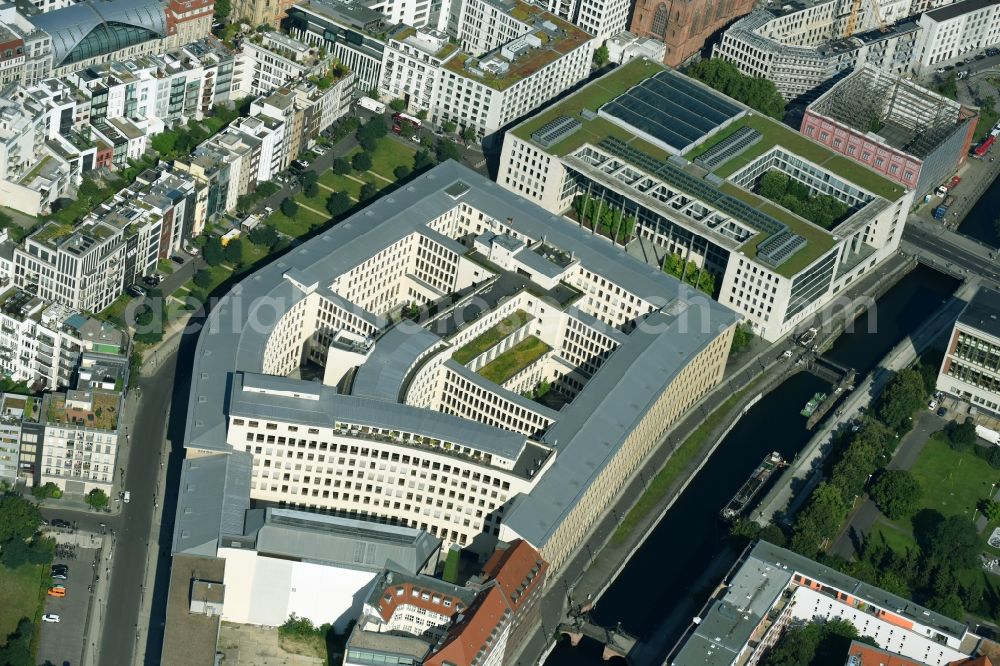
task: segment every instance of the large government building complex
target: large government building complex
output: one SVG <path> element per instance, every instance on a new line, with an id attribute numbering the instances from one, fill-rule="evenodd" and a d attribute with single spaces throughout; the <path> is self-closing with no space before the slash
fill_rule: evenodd
<path id="1" fill-rule="evenodd" d="M 618 241 L 652 261 L 691 263 L 714 277 L 717 301 L 741 313 L 764 339 L 775 340 L 792 331 L 826 305 L 851 282 L 893 254 L 898 245 L 914 192 L 870 169 L 682 75 L 646 60 L 633 60 L 507 132 L 497 180 L 500 185 L 558 214 L 572 210 L 585 228 L 610 227 Z M 824 220 L 814 213 L 818 203 L 838 213 Z M 775 196 L 773 183 L 784 183 L 787 194 Z"/>
<path id="2" fill-rule="evenodd" d="M 631 474 L 674 421 L 721 380 L 738 314 L 597 236 L 451 161 L 439 166 L 291 251 L 238 284 L 218 303 L 206 321 L 195 351 L 173 553 L 228 559 L 260 529 L 259 510 L 319 512 L 428 532 L 442 542 L 489 554 L 498 540 L 529 542 L 554 569 L 560 568 Z M 413 560 L 412 571 L 420 569 L 426 553 Z"/>

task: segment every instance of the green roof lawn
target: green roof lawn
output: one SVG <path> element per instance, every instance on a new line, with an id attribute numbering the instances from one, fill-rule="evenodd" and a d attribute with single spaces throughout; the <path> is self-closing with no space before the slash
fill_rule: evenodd
<path id="1" fill-rule="evenodd" d="M 519 309 L 454 352 L 453 357 L 456 362 L 464 365 L 494 346 L 518 329 L 530 320 L 531 316 L 523 310 Z"/>
<path id="2" fill-rule="evenodd" d="M 760 210 L 788 226 L 790 230 L 806 239 L 808 245 L 793 254 L 774 270 L 782 276 L 791 277 L 811 263 L 825 254 L 834 246 L 835 242 L 831 233 L 795 215 L 786 209 L 731 183 L 726 182 L 721 187 L 722 191 Z M 749 239 L 740 249 L 748 258 L 757 259 L 756 247 L 768 237 L 767 233 L 761 232 Z"/>
<path id="3" fill-rule="evenodd" d="M 584 119 L 581 114 L 582 108 L 593 111 L 663 69 L 659 64 L 636 58 L 512 130 L 514 135 L 529 141 L 532 133 L 559 116 L 570 116 L 582 122 L 580 128 L 548 149 L 548 153 L 563 156 L 588 143 L 595 145 L 608 136 L 615 137 L 658 160 L 665 160 L 670 156 L 666 151 L 632 135 L 629 131 L 603 118 Z M 755 113 L 740 118 L 685 154 L 685 159 L 692 160 L 742 127 L 749 126 L 761 132 L 763 139 L 716 169 L 715 174 L 726 179 L 777 144 L 853 183 L 891 201 L 903 194 L 902 186 L 768 118 Z M 789 278 L 828 252 L 835 244 L 832 234 L 795 215 L 789 211 L 731 183 L 721 186 L 722 191 L 770 215 L 807 240 L 807 246 L 795 253 L 774 270 Z M 747 256 L 756 259 L 756 246 L 768 237 L 761 232 L 744 244 L 740 250 Z"/>
<path id="4" fill-rule="evenodd" d="M 552 348 L 535 336 L 529 336 L 501 354 L 495 359 L 479 370 L 478 374 L 496 384 L 501 385 L 508 380 L 536 361 Z"/>
<path id="5" fill-rule="evenodd" d="M 730 125 L 721 136 L 692 149 L 685 157 L 690 160 L 696 157 L 716 143 L 743 126 L 747 126 L 757 130 L 763 135 L 763 139 L 718 167 L 714 172 L 721 177 L 729 177 L 776 145 L 780 145 L 797 155 L 875 194 L 891 201 L 898 199 L 903 194 L 903 187 L 856 162 L 834 152 L 822 145 L 777 122 L 763 116 L 755 114 L 746 116 Z"/>
<path id="6" fill-rule="evenodd" d="M 596 112 L 599 107 L 617 97 L 635 85 L 663 70 L 663 66 L 645 59 L 636 59 L 617 68 L 611 73 L 589 84 L 576 93 L 514 129 L 512 133 L 525 140 L 530 140 L 531 134 L 553 119 L 564 115 L 573 117 L 582 122 L 582 127 L 572 134 L 550 148 L 547 152 L 562 155 L 569 153 L 585 143 L 597 143 L 600 139 L 610 135 L 631 143 L 638 148 L 664 160 L 666 153 L 634 137 L 626 130 L 602 118 L 587 120 L 580 115 L 583 108 Z"/>

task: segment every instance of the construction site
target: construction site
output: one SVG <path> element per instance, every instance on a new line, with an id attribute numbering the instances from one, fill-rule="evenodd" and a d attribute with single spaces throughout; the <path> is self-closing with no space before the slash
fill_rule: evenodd
<path id="1" fill-rule="evenodd" d="M 864 66 L 838 82 L 808 106 L 801 125 L 802 133 L 916 191 L 919 197 L 947 181 L 968 155 L 977 117 L 975 111 L 904 78 L 887 73 L 871 66 Z"/>

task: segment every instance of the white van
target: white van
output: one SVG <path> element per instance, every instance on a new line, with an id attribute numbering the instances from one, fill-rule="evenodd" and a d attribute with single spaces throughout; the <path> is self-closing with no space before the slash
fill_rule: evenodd
<path id="1" fill-rule="evenodd" d="M 130 501 L 130 491 L 125 491 L 123 495 L 123 502 L 125 503 L 129 503 Z"/>

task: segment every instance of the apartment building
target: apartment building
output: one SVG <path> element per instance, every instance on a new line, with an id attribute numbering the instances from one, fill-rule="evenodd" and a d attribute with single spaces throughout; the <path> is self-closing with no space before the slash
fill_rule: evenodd
<path id="1" fill-rule="evenodd" d="M 9 379 L 38 387 L 53 389 L 70 386 L 82 354 L 87 351 L 121 354 L 126 351 L 126 339 L 123 333 L 104 322 L 84 315 L 61 304 L 47 302 L 16 287 L 10 287 L 0 294 L 0 372 Z"/>
<path id="2" fill-rule="evenodd" d="M 973 55 L 987 47 L 1000 43 L 1000 6 L 989 0 L 965 0 L 927 11 L 919 17 L 920 32 L 916 46 L 913 68 L 916 73 L 925 74 L 947 62 L 956 60 L 968 55 Z"/>
<path id="3" fill-rule="evenodd" d="M 68 195 L 80 181 L 82 172 L 92 167 L 96 150 L 68 127 L 65 133 L 59 132 L 65 125 L 62 115 L 56 115 L 49 100 L 42 99 L 12 83 L 7 95 L 0 100 L 0 196 L 7 206 L 31 215 L 39 215 L 49 212 L 53 203 L 59 198 Z"/>
<path id="4" fill-rule="evenodd" d="M 343 2 L 339 0 L 305 0 L 290 7 L 281 26 L 289 35 L 312 46 L 325 48 L 333 58 L 356 76 L 356 89 L 367 93 L 380 87 L 385 38 L 388 28 L 385 17 L 380 13 L 359 2 Z"/>
<path id="5" fill-rule="evenodd" d="M 129 286 L 155 271 L 157 262 L 181 247 L 184 239 L 205 224 L 204 209 L 197 206 L 202 196 L 198 181 L 177 170 L 175 174 L 163 166 L 148 171 L 133 184 L 99 206 L 74 227 L 51 220 L 26 238 L 14 251 L 14 284 L 22 288 L 32 288 L 40 298 L 61 303 L 81 311 L 98 312 L 109 306 Z"/>
<path id="6" fill-rule="evenodd" d="M 248 497 L 265 505 L 324 512 L 421 529 L 450 544 L 489 553 L 497 539 L 524 539 L 556 568 L 563 564 L 593 525 L 589 517 L 604 508 L 672 422 L 720 380 L 737 317 L 731 310 L 692 292 L 664 272 L 651 269 L 598 238 L 454 163 L 445 163 L 316 238 L 239 285 L 239 302 L 215 308 L 196 352 L 186 445 L 189 456 L 245 455 L 249 461 Z M 178 545 L 207 542 L 203 524 L 194 525 L 183 496 L 178 511 Z M 520 394 L 548 380 L 568 403 L 558 412 Z M 438 305 L 433 321 L 390 325 L 401 308 L 430 303 Z M 290 378 L 305 358 L 326 366 L 323 384 Z M 615 387 L 628 385 L 648 392 L 642 400 Z M 267 326 L 251 324 L 266 315 Z"/>
<path id="7" fill-rule="evenodd" d="M 570 210 L 585 217 L 618 244 L 642 244 L 644 254 L 661 263 L 673 255 L 695 263 L 700 270 L 716 276 L 714 294 L 719 302 L 740 312 L 763 338 L 773 341 L 789 333 L 829 303 L 843 287 L 894 254 L 914 193 L 871 170 L 861 170 L 851 161 L 683 75 L 646 60 L 633 60 L 506 133 L 497 183 L 559 215 Z M 756 194 L 760 177 L 773 170 L 808 187 L 812 197 L 823 193 L 844 204 L 845 214 L 824 228 Z"/>
<path id="8" fill-rule="evenodd" d="M 26 56 L 25 44 L 23 39 L 15 32 L 0 24 L 0 87 L 4 87 L 11 83 L 19 83 L 22 79 Z"/>
<path id="9" fill-rule="evenodd" d="M 968 402 L 977 408 L 992 413 L 1000 414 L 1000 328 L 996 323 L 1000 314 L 1000 294 L 983 286 L 976 293 L 963 310 L 953 327 L 949 341 L 936 384 L 939 390 Z"/>
<path id="10" fill-rule="evenodd" d="M 116 467 L 119 438 L 124 435 L 119 431 L 121 412 L 124 402 L 122 390 L 127 379 L 127 359 L 118 356 L 116 360 L 102 359 L 97 366 L 91 366 L 91 373 L 82 375 L 76 388 L 60 393 L 48 393 L 44 397 L 36 420 L 45 428 L 42 450 L 38 457 L 38 482 L 42 484 L 53 482 L 66 493 L 85 494 L 95 489 L 101 489 L 110 495 Z"/>
<path id="11" fill-rule="evenodd" d="M 865 65 L 837 83 L 807 107 L 799 129 L 803 134 L 915 191 L 915 199 L 921 198 L 949 179 L 967 159 L 978 119 L 976 112 L 904 78 L 888 74 L 870 65 Z"/>
<path id="12" fill-rule="evenodd" d="M 965 661 L 980 639 L 970 634 L 966 625 L 785 549 L 760 540 L 713 596 L 699 623 L 688 628 L 685 639 L 666 660 L 673 666 L 728 666 L 738 664 L 754 666 L 790 625 L 813 621 L 817 618 L 846 621 L 884 650 L 929 666 L 944 666 Z"/>
<path id="13" fill-rule="evenodd" d="M 331 56 L 318 54 L 317 49 L 299 40 L 275 31 L 260 33 L 254 33 L 242 43 L 243 79 L 237 83 L 241 92 L 254 97 L 266 94 L 302 77 L 314 77 L 318 79 L 334 66 Z"/>
<path id="14" fill-rule="evenodd" d="M 872 13 L 862 13 L 856 23 L 857 29 L 847 37 L 845 22 L 852 11 L 839 0 L 825 2 L 797 4 L 755 10 L 726 29 L 712 51 L 712 56 L 731 62 L 745 75 L 765 78 L 773 83 L 786 100 L 809 100 L 821 93 L 826 84 L 862 65 L 869 64 L 890 74 L 901 75 L 909 72 L 914 60 L 917 41 L 921 32 L 916 17 L 894 19 L 882 30 Z"/>
<path id="15" fill-rule="evenodd" d="M 480 138 L 486 137 L 554 97 L 587 76 L 597 41 L 577 27 L 553 15 L 518 0 L 474 0 L 463 4 L 459 28 L 460 40 L 471 50 L 463 51 L 442 32 L 428 28 L 399 27 L 390 36 L 384 55 L 380 93 L 385 97 L 404 99 L 411 114 L 424 112 L 435 125 L 451 122 L 462 128 L 472 128 Z"/>
<path id="16" fill-rule="evenodd" d="M 224 212 L 234 210 L 239 197 L 252 191 L 257 183 L 267 181 L 283 170 L 326 129 L 349 110 L 356 80 L 352 73 L 341 72 L 338 79 L 329 74 L 324 81 L 299 80 L 251 103 L 249 117 L 236 119 L 223 131 L 198 146 L 188 158 L 174 160 L 173 171 L 191 175 L 207 194 L 199 201 L 191 232 L 197 233 L 207 220 L 215 219 Z"/>
<path id="17" fill-rule="evenodd" d="M 235 54 L 217 39 L 208 37 L 161 54 L 152 54 L 82 68 L 64 77 L 83 98 L 78 104 L 85 109 L 82 120 L 104 119 L 159 120 L 166 128 L 184 124 L 191 120 L 201 120 L 215 105 L 233 102 L 244 96 L 234 85 Z"/>
<path id="18" fill-rule="evenodd" d="M 631 3 L 620 0 L 573 0 L 565 1 L 549 0 L 542 4 L 548 12 L 576 25 L 596 39 L 599 44 L 627 29 Z"/>
<path id="19" fill-rule="evenodd" d="M 508 544 L 501 544 L 479 574 L 462 587 L 427 576 L 410 576 L 391 567 L 384 571 L 366 599 L 361 617 L 348 639 L 344 665 L 357 666 L 408 659 L 408 663 L 435 666 L 470 663 L 473 654 L 477 664 L 496 665 L 512 663 L 512 654 L 520 643 L 518 630 L 531 621 L 537 621 L 537 602 L 544 587 L 547 564 L 530 545 L 521 540 Z"/>

